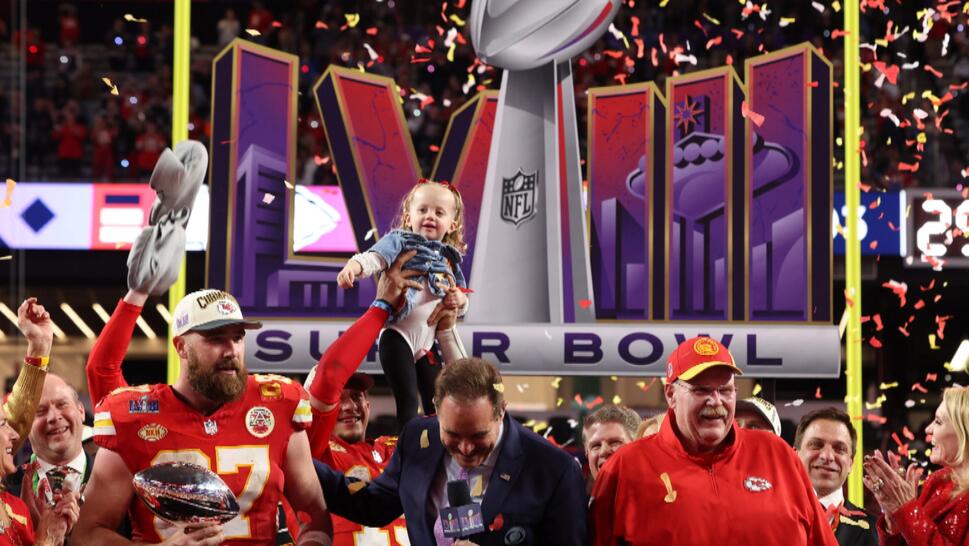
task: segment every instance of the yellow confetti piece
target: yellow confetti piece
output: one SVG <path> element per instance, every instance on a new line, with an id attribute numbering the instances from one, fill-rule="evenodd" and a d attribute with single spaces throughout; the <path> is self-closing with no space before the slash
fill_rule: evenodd
<path id="1" fill-rule="evenodd" d="M 456 42 L 452 42 L 449 48 L 447 55 L 447 59 L 450 63 L 454 61 L 454 53 L 456 49 Z"/>
<path id="2" fill-rule="evenodd" d="M 449 20 L 453 22 L 458 26 L 463 26 L 465 25 L 465 21 L 463 20 L 455 14 L 451 14 L 453 15 L 450 15 Z"/>
<path id="3" fill-rule="evenodd" d="M 254 29 L 247 28 L 246 30 L 245 28 L 245 32 L 251 36 L 256 37 L 261 35 L 261 34 L 258 30 Z"/>
<path id="4" fill-rule="evenodd" d="M 7 178 L 4 198 L 2 202 L 0 202 L 0 208 L 7 208 L 11 206 L 13 202 L 12 199 L 13 193 L 17 183 L 11 178 Z"/>
<path id="5" fill-rule="evenodd" d="M 556 407 L 561 407 L 564 402 L 564 400 L 562 397 L 558 397 L 556 403 Z"/>
<path id="6" fill-rule="evenodd" d="M 293 190 L 295 187 L 292 183 L 287 180 L 283 179 L 285 180 L 283 181 L 286 188 L 290 190 Z"/>
<path id="7" fill-rule="evenodd" d="M 615 395 L 612 400 L 613 405 L 617 405 L 621 404 L 622 400 L 620 396 L 619 395 Z"/>
<path id="8" fill-rule="evenodd" d="M 785 27 L 796 22 L 796 18 L 792 17 L 782 17 L 780 20 L 780 26 Z"/>
<path id="9" fill-rule="evenodd" d="M 842 7 L 839 1 L 835 0 L 831 5 L 834 11 L 839 13 Z"/>
<path id="10" fill-rule="evenodd" d="M 882 382 L 879 386 L 879 390 L 884 390 L 893 388 L 897 388 L 899 384 L 898 382 L 886 383 Z"/>
<path id="11" fill-rule="evenodd" d="M 887 400 L 887 396 L 883 394 L 878 396 L 874 402 L 865 402 L 866 409 L 869 410 L 881 408 L 883 403 Z"/>
<path id="12" fill-rule="evenodd" d="M 498 392 L 504 393 L 505 392 L 505 388 L 503 384 L 501 383 L 494 383 L 493 386 L 494 390 Z"/>
<path id="13" fill-rule="evenodd" d="M 761 384 L 757 383 L 754 387 L 752 392 L 752 396 L 756 396 L 762 391 L 762 387 Z"/>
<path id="14" fill-rule="evenodd" d="M 904 105 L 910 100 L 914 99 L 916 95 L 917 94 L 913 91 L 906 94 L 902 97 L 902 104 Z"/>
<path id="15" fill-rule="evenodd" d="M 107 77 L 102 77 L 102 81 L 105 85 L 111 89 L 110 93 L 115 96 L 120 95 L 117 86 Z"/>
<path id="16" fill-rule="evenodd" d="M 840 136 L 836 138 L 836 143 L 838 147 L 843 146 L 843 140 Z"/>
<path id="17" fill-rule="evenodd" d="M 0 256 L 0 261 L 5 261 L 10 260 L 12 259 L 12 255 L 6 255 L 1 257 Z"/>
<path id="18" fill-rule="evenodd" d="M 669 0 L 661 0 L 659 4 L 660 9 L 661 8 L 665 8 L 666 6 L 669 2 Z"/>
<path id="19" fill-rule="evenodd" d="M 706 19 L 712 23 L 716 25 L 721 25 L 720 21 L 705 13 L 702 13 L 702 16 Z"/>
<path id="20" fill-rule="evenodd" d="M 923 131 L 917 135 L 916 141 L 919 143 L 926 143 L 927 139 L 926 135 Z"/>
<path id="21" fill-rule="evenodd" d="M 876 39 L 875 41 L 876 45 L 880 46 L 881 47 L 887 47 L 889 43 L 887 39 Z"/>
<path id="22" fill-rule="evenodd" d="M 141 18 L 136 18 L 133 14 L 129 13 L 125 13 L 127 14 L 124 14 L 124 19 L 129 22 L 141 23 L 145 23 L 148 22 L 147 19 Z"/>
<path id="23" fill-rule="evenodd" d="M 351 14 L 345 14 L 346 21 L 349 28 L 354 28 L 359 24 L 360 20 L 360 15 L 357 13 L 353 13 Z"/>
<path id="24" fill-rule="evenodd" d="M 425 428 L 422 432 L 419 440 L 420 446 L 423 449 L 428 448 L 430 444 L 428 436 L 428 432 Z"/>
<path id="25" fill-rule="evenodd" d="M 940 348 L 936 343 L 936 335 L 934 334 L 930 334 L 929 333 L 928 338 L 930 349 L 935 350 L 941 349 Z"/>
<path id="26" fill-rule="evenodd" d="M 560 388 L 560 384 L 561 384 L 563 378 L 561 377 L 555 377 L 551 382 L 551 386 L 556 389 Z"/>
<path id="27" fill-rule="evenodd" d="M 612 375 L 611 377 L 610 375 L 610 380 L 614 382 L 618 381 L 618 376 L 614 375 Z"/>

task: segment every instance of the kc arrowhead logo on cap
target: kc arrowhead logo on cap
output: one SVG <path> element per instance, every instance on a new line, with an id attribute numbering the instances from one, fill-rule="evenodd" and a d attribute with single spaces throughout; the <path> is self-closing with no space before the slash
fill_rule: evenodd
<path id="1" fill-rule="evenodd" d="M 247 329 L 257 329 L 262 327 L 261 322 L 244 320 L 238 301 L 230 294 L 221 290 L 205 289 L 186 295 L 178 304 L 175 311 L 175 324 L 173 329 L 174 335 L 179 336 L 194 330 L 210 330 L 234 324 L 240 324 Z"/>

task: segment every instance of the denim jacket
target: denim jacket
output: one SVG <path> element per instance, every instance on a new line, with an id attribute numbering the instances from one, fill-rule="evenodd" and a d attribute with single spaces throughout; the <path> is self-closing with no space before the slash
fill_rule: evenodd
<path id="1" fill-rule="evenodd" d="M 426 279 L 428 288 L 435 296 L 444 297 L 446 293 L 436 284 L 455 285 L 466 289 L 466 281 L 460 267 L 462 256 L 453 246 L 439 241 L 429 240 L 418 234 L 403 230 L 394 230 L 379 239 L 368 251 L 378 253 L 388 265 L 393 263 L 399 254 L 411 250 L 417 250 L 417 254 L 404 264 L 403 268 L 417 270 L 424 272 L 420 279 Z M 417 289 L 409 288 L 406 293 L 406 304 L 390 318 L 388 322 L 393 323 L 407 316 L 418 293 Z"/>

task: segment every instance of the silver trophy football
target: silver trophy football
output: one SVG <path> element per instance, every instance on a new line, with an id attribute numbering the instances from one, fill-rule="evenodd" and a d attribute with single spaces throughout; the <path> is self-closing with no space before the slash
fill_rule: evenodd
<path id="1" fill-rule="evenodd" d="M 136 473 L 133 479 L 133 486 L 138 496 L 155 515 L 173 525 L 181 527 L 211 523 L 224 524 L 239 515 L 239 506 L 236 497 L 226 484 L 218 475 L 206 468 L 195 464 L 179 462 L 170 462 L 152 466 Z"/>
<path id="2" fill-rule="evenodd" d="M 607 29 L 621 6 L 618 0 L 473 0 L 469 22 L 471 39 L 478 57 L 487 63 L 504 69 L 488 165 L 471 274 L 471 287 L 475 292 L 475 304 L 471 306 L 466 320 L 479 323 L 550 323 L 587 322 L 595 320 L 588 250 L 589 242 L 582 202 L 582 188 L 571 58 L 593 44 Z"/>

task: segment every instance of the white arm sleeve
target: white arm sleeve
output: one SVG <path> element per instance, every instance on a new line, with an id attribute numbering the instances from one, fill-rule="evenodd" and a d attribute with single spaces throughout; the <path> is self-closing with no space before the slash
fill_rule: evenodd
<path id="1" fill-rule="evenodd" d="M 351 259 L 357 261 L 362 267 L 363 271 L 360 277 L 371 277 L 376 273 L 385 270 L 388 266 L 380 255 L 375 252 L 365 252 L 354 255 Z"/>

